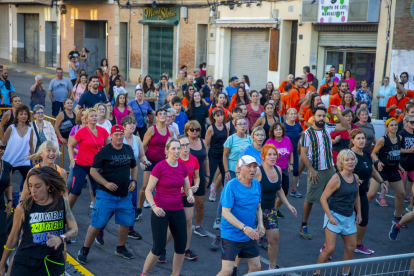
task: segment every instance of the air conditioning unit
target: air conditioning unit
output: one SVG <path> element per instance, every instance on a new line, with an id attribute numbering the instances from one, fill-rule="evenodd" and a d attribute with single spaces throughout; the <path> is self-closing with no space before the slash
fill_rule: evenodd
<path id="1" fill-rule="evenodd" d="M 377 0 L 349 0 L 348 18 L 347 23 L 359 23 L 363 22 L 368 23 L 379 23 L 380 7 L 381 3 Z M 318 23 L 319 0 L 302 0 L 302 22 L 307 22 Z"/>

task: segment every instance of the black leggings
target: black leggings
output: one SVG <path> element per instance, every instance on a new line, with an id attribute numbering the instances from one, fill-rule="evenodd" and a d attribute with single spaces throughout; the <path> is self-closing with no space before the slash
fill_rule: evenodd
<path id="1" fill-rule="evenodd" d="M 369 209 L 369 204 L 367 196 L 368 191 L 366 190 L 360 190 L 359 193 L 360 197 L 361 211 L 361 215 L 362 219 L 360 224 L 358 225 L 361 227 L 365 227 L 368 225 Z"/>
<path id="2" fill-rule="evenodd" d="M 214 178 L 217 167 L 218 166 L 221 175 L 222 183 L 223 187 L 224 185 L 225 172 L 223 162 L 223 158 L 214 158 L 214 157 L 210 155 L 210 151 L 209 153 L 209 164 L 210 172 L 209 186 L 206 188 L 209 188 L 212 183 L 215 179 Z"/>
<path id="3" fill-rule="evenodd" d="M 282 188 L 286 197 L 287 193 L 288 195 L 289 189 L 289 175 L 284 173 L 285 170 L 286 172 L 287 174 L 287 171 L 288 170 L 283 169 L 282 172 Z"/>
<path id="4" fill-rule="evenodd" d="M 7 239 L 7 220 L 6 216 L 7 214 L 3 211 L 5 210 L 5 206 L 4 193 L 1 193 L 0 196 L 0 248 L 3 248 L 6 243 Z M 3 250 L 1 250 L 0 257 L 2 256 L 3 252 Z M 10 201 L 9 204 L 12 204 Z"/>
<path id="5" fill-rule="evenodd" d="M 30 166 L 19 166 L 17 167 L 13 167 L 12 172 L 13 174 L 15 171 L 19 171 L 22 176 L 23 180 L 21 183 L 20 187 L 20 191 L 21 193 L 23 189 L 24 181 L 25 181 L 28 174 L 28 173 L 32 167 Z"/>
<path id="6" fill-rule="evenodd" d="M 163 252 L 166 246 L 167 236 L 167 230 L 169 226 L 171 233 L 174 240 L 174 248 L 176 254 L 184 254 L 186 246 L 187 240 L 186 216 L 184 210 L 172 211 L 164 210 L 166 216 L 162 217 L 158 217 L 153 211 L 151 217 L 151 224 L 153 239 L 153 244 L 152 253 L 157 256 L 160 256 Z"/>
<path id="7" fill-rule="evenodd" d="M 147 125 L 146 124 L 142 127 L 136 127 L 136 129 L 134 133 L 134 135 L 137 135 L 138 134 L 141 140 L 142 141 L 143 141 L 145 133 L 146 133 L 147 129 Z"/>

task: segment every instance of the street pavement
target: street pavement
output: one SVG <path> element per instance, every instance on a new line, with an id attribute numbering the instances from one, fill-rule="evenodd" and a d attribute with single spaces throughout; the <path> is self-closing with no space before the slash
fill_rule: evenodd
<path id="1" fill-rule="evenodd" d="M 127 260 L 113 255 L 117 245 L 118 228 L 113 217 L 105 230 L 105 246 L 94 243 L 90 250 L 87 263 L 84 267 L 94 275 L 140 275 L 146 257 L 152 246 L 152 238 L 150 221 L 151 209 L 144 209 L 142 217 L 135 223 L 135 229 L 143 236 L 143 240 L 133 240 L 128 238 L 126 246 L 134 255 L 134 260 Z M 288 201 L 298 210 L 298 217 L 294 217 L 283 205 L 281 209 L 286 218 L 279 220 L 280 229 L 279 252 L 277 263 L 283 267 L 299 266 L 316 263 L 320 248 L 324 242 L 324 234 L 322 226 L 324 213 L 319 203 L 314 206 L 308 222 L 309 231 L 312 235 L 312 240 L 305 240 L 299 235 L 304 198 L 293 198 L 288 195 Z M 375 251 L 373 257 L 414 252 L 413 224 L 407 229 L 402 229 L 397 241 L 391 241 L 388 236 L 393 216 L 394 206 L 393 192 L 391 189 L 386 199 L 390 207 L 381 207 L 374 201 L 370 203 L 370 219 L 364 242 L 365 246 Z M 190 248 L 200 257 L 195 261 L 185 261 L 180 275 L 216 275 L 221 269 L 221 251 L 210 251 L 210 246 L 214 236 L 220 233 L 212 228 L 217 208 L 218 202 L 209 202 L 206 197 L 206 209 L 202 227 L 211 234 L 207 237 L 203 237 L 193 234 Z M 87 230 L 90 224 L 91 215 L 89 192 L 85 187 L 73 210 L 79 229 L 79 233 L 76 243 L 67 246 L 68 253 L 76 259 L 77 252 L 82 247 Z M 20 73 L 16 71 L 9 71 L 9 79 L 15 88 L 16 94 L 21 96 L 24 104 L 28 105 L 30 101 L 29 87 L 34 84 L 34 76 L 29 73 Z M 150 275 L 171 275 L 174 250 L 172 242 L 167 247 L 167 262 L 163 264 L 157 264 Z M 344 246 L 341 238 L 337 238 L 336 250 L 332 256 L 333 261 L 341 261 L 344 250 Z M 268 256 L 266 250 L 260 249 L 261 256 L 262 270 L 268 269 Z M 306 171 L 300 178 L 299 192 L 306 195 Z M 13 188 L 17 192 L 22 177 L 16 172 L 13 176 Z M 244 260 L 240 265 L 239 276 L 247 273 L 247 264 Z M 46 114 L 51 115 L 51 102 L 46 96 Z M 72 266 L 68 266 L 67 275 L 77 275 Z M 43 86 L 47 89 L 51 79 L 45 77 Z M 367 258 L 371 256 L 355 253 L 354 258 Z M 140 170 L 138 181 L 138 187 L 142 186 L 142 171 Z M 68 158 L 65 158 L 65 169 L 69 168 Z"/>

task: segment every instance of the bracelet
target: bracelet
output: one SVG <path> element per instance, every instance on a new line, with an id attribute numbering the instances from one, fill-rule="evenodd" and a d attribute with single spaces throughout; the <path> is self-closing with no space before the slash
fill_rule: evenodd
<path id="1" fill-rule="evenodd" d="M 61 239 L 62 245 L 64 243 L 64 239 L 60 236 L 58 237 Z"/>
<path id="2" fill-rule="evenodd" d="M 4 249 L 8 250 L 9 251 L 13 251 L 16 249 L 14 248 L 10 249 L 5 246 L 7 245 L 4 245 Z"/>
<path id="3" fill-rule="evenodd" d="M 209 176 L 204 176 L 209 178 L 211 177 Z"/>
<path id="4" fill-rule="evenodd" d="M 241 229 L 243 233 L 244 233 L 244 232 L 247 227 L 245 224 L 242 229 Z"/>
<path id="5" fill-rule="evenodd" d="M 155 205 L 155 207 L 157 207 L 155 203 L 152 205 L 151 204 L 151 209 L 153 209 Z"/>
<path id="6" fill-rule="evenodd" d="M 12 202 L 14 200 L 10 199 L 9 198 L 8 202 Z"/>

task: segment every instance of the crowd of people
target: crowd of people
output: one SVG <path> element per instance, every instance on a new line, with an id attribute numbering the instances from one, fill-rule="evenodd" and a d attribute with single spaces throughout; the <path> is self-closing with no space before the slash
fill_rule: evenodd
<path id="1" fill-rule="evenodd" d="M 314 204 L 321 203 L 324 213 L 325 242 L 321 247 L 317 263 L 327 262 L 335 249 L 337 235 L 341 235 L 345 245 L 344 260 L 351 260 L 355 252 L 370 255 L 375 253 L 363 243 L 369 220 L 369 203 L 374 199 L 382 207 L 388 206 L 384 196 L 391 187 L 394 191 L 395 207 L 389 238 L 395 240 L 401 229 L 414 220 L 413 196 L 414 167 L 409 161 L 414 155 L 414 105 L 410 99 L 414 94 L 408 84 L 408 72 L 400 74 L 401 83 L 394 74 L 395 89 L 386 77 L 378 94 L 380 119 L 385 121 L 386 134 L 377 140 L 371 123 L 372 93 L 365 78 L 358 85 L 348 69 L 342 77 L 333 66 L 325 75 L 320 88 L 306 65 L 300 78 L 290 75 L 277 87 L 270 81 L 260 90 L 253 90 L 248 75 L 230 77 L 228 85 L 206 74 L 204 63 L 190 73 L 184 65 L 173 83 L 167 73 L 155 80 L 146 75 L 133 91 L 128 91 L 117 66 L 110 67 L 106 58 L 93 76 L 87 76 L 87 49 L 81 54 L 73 52 L 70 56 L 69 72 L 71 80 L 63 79 L 63 68 L 57 68 L 56 77 L 49 85 L 49 96 L 52 102 L 51 115 L 56 118 L 54 125 L 44 119 L 46 90 L 42 86 L 42 76 L 36 76 L 34 85 L 30 87 L 31 97 L 30 107 L 23 105 L 20 97 L 12 92 L 2 93 L 1 99 L 12 108 L 3 114 L 0 124 L 0 151 L 1 161 L 0 184 L 0 244 L 4 249 L 0 263 L 0 275 L 4 275 L 7 266 L 12 275 L 46 275 L 62 275 L 66 247 L 78 234 L 86 237 L 76 259 L 85 265 L 93 242 L 104 246 L 104 229 L 113 216 L 120 229 L 115 255 L 132 260 L 133 254 L 125 247 L 126 239 L 144 239 L 133 227 L 143 214 L 142 208 L 151 208 L 151 225 L 153 246 L 145 261 L 141 276 L 149 275 L 155 263 L 166 263 L 166 244 L 174 238 L 173 276 L 179 276 L 184 259 L 191 261 L 199 257 L 191 247 L 192 233 L 205 238 L 210 234 L 204 229 L 208 223 L 220 232 L 211 245 L 211 250 L 222 251 L 222 267 L 218 275 L 238 275 L 238 264 L 246 258 L 250 272 L 261 270 L 259 246 L 268 250 L 269 269 L 278 269 L 279 219 L 285 218 L 280 209 L 283 204 L 296 218 L 295 198 L 305 197 L 298 233 L 306 240 L 313 239 L 308 222 Z M 93 218 L 88 229 L 78 229 L 72 210 L 87 181 Z M 8 233 L 5 218 L 11 214 L 12 190 L 12 174 L 18 170 L 22 176 L 20 204 L 15 208 L 13 228 Z M 222 189 L 214 222 L 204 221 L 206 197 L 212 202 L 217 200 Z M 67 147 L 70 161 L 69 174 L 54 163 L 59 156 L 59 147 Z M 306 167 L 307 171 L 307 190 L 304 196 L 297 190 L 299 178 Z M 4 70 L 1 76 L 9 90 L 13 88 Z M 6 262 L 17 245 L 14 261 Z M 409 202 L 408 213 L 404 215 L 404 202 Z M 343 276 L 351 275 L 348 267 L 344 267 Z M 143 179 L 138 179 L 139 168 L 143 171 Z M 75 64 L 80 57 L 82 66 Z M 30 109 L 34 119 L 30 121 Z"/>

